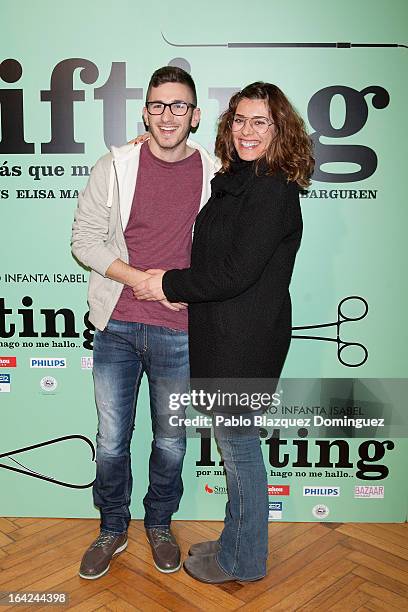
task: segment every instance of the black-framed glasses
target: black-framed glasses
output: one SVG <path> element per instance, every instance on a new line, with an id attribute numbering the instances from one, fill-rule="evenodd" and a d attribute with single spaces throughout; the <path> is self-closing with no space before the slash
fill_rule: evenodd
<path id="1" fill-rule="evenodd" d="M 254 131 L 260 134 L 265 134 L 268 130 L 271 125 L 274 125 L 274 122 L 264 117 L 255 117 L 249 118 L 243 117 L 238 115 L 233 118 L 231 124 L 231 131 L 236 132 L 241 130 L 245 124 L 247 120 Z"/>
<path id="2" fill-rule="evenodd" d="M 146 103 L 147 112 L 151 115 L 162 115 L 166 107 L 168 107 L 173 115 L 178 116 L 183 116 L 187 114 L 189 108 L 196 108 L 196 105 L 182 101 L 175 101 L 171 103 L 166 103 L 159 101 L 151 101 Z"/>

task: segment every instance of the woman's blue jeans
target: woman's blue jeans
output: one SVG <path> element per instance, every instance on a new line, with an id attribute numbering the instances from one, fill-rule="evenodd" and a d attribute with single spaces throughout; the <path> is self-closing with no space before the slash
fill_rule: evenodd
<path id="1" fill-rule="evenodd" d="M 177 511 L 183 491 L 181 474 L 186 445 L 184 428 L 168 426 L 168 417 L 175 412 L 169 410 L 169 393 L 188 393 L 189 381 L 188 336 L 185 332 L 162 327 L 138 323 L 110 320 L 105 330 L 95 332 L 93 356 L 93 371 L 98 420 L 96 459 L 96 478 L 93 488 L 94 503 L 101 511 L 101 529 L 113 533 L 122 533 L 127 530 L 130 519 L 130 506 L 132 483 L 130 444 L 134 428 L 136 404 L 141 378 L 145 371 L 148 379 L 153 437 L 149 465 L 149 485 L 144 501 L 146 527 L 169 526 L 173 512 Z"/>
<path id="2" fill-rule="evenodd" d="M 223 530 L 219 540 L 220 550 L 217 555 L 217 561 L 222 569 L 239 580 L 255 580 L 266 576 L 268 549 L 268 509 L 267 476 L 260 443 L 259 428 L 254 426 L 246 427 L 234 427 L 223 426 L 214 428 L 216 440 L 222 456 L 226 473 L 228 496 Z"/>

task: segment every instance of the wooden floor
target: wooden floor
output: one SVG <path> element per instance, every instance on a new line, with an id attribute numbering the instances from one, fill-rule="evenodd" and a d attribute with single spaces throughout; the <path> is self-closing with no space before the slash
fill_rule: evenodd
<path id="1" fill-rule="evenodd" d="M 241 610 L 258 612 L 262 610 L 303 611 L 314 610 L 329 611 L 408 611 L 408 525 L 392 524 L 276 523 L 270 525 L 269 575 L 261 581 L 246 584 L 230 583 L 219 586 L 209 586 L 193 580 L 183 570 L 171 575 L 161 574 L 154 568 L 141 521 L 131 521 L 129 548 L 112 562 L 110 573 L 95 581 L 83 581 L 77 575 L 81 554 L 99 531 L 96 520 L 60 519 L 0 518 L 0 591 L 15 591 L 68 592 L 69 604 L 65 609 L 85 611 L 97 610 L 126 611 L 138 610 L 159 612 L 165 610 L 186 611 L 201 610 L 206 611 Z M 222 523 L 211 522 L 175 521 L 173 526 L 185 556 L 191 543 L 216 538 Z M 18 610 L 63 609 L 46 606 L 20 606 Z M 9 608 L 1 605 L 0 612 Z"/>

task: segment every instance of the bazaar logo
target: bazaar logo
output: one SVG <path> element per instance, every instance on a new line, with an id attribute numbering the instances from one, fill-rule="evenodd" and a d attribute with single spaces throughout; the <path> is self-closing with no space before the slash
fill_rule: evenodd
<path id="1" fill-rule="evenodd" d="M 354 498 L 373 498 L 380 499 L 384 498 L 384 486 L 361 486 L 357 485 L 354 489 Z"/>
<path id="2" fill-rule="evenodd" d="M 93 369 L 93 356 L 84 356 L 82 357 L 81 358 L 81 369 L 84 370 L 89 370 Z"/>

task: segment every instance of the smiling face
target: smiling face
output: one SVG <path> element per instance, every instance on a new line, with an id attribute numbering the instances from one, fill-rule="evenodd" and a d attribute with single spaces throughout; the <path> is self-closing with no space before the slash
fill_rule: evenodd
<path id="1" fill-rule="evenodd" d="M 189 108 L 186 115 L 182 116 L 176 116 L 172 114 L 169 107 L 165 107 L 164 112 L 160 115 L 150 115 L 145 107 L 143 110 L 144 121 L 149 128 L 150 136 L 149 145 L 153 154 L 162 159 L 173 161 L 184 158 L 186 151 L 186 142 L 191 128 L 198 125 L 200 117 L 200 110 L 196 108 L 193 109 Z M 148 102 L 155 101 L 163 102 L 168 104 L 177 101 L 181 101 L 189 103 L 193 103 L 193 95 L 191 89 L 185 84 L 173 82 L 169 82 L 158 86 L 151 88 L 148 97 Z"/>
<path id="2" fill-rule="evenodd" d="M 232 137 L 235 148 L 239 157 L 246 161 L 252 161 L 262 157 L 270 145 L 276 133 L 273 123 L 264 134 L 258 133 L 251 125 L 248 119 L 253 119 L 254 125 L 257 118 L 272 121 L 266 100 L 243 98 L 238 104 L 235 113 L 235 117 L 241 120 L 247 119 L 239 131 L 232 131 Z"/>

